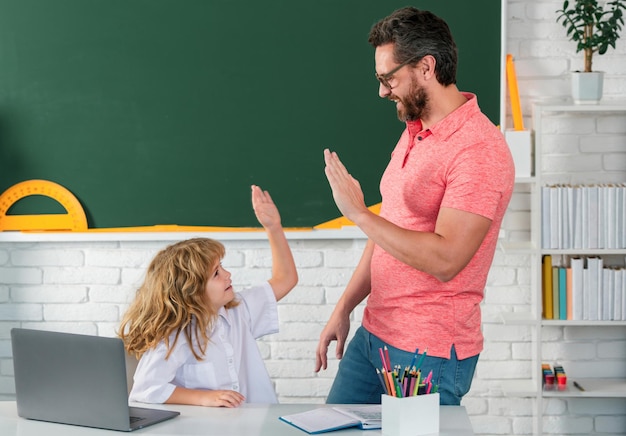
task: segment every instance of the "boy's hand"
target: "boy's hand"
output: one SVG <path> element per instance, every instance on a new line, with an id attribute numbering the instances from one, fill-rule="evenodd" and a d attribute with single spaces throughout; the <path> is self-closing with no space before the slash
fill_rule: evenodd
<path id="1" fill-rule="evenodd" d="M 245 397 L 237 391 L 227 390 L 214 390 L 190 389 L 177 386 L 173 392 L 165 403 L 170 404 L 185 404 L 212 407 L 223 407 L 232 408 L 240 406 L 245 401 Z"/>
<path id="2" fill-rule="evenodd" d="M 281 220 L 279 212 L 270 195 L 267 191 L 263 191 L 260 187 L 253 185 L 251 186 L 252 192 L 252 203 L 255 214 L 260 224 L 265 228 L 270 229 L 281 225 Z"/>
<path id="3" fill-rule="evenodd" d="M 232 408 L 240 406 L 246 399 L 239 393 L 235 391 L 225 390 L 214 390 L 212 391 L 206 391 L 202 403 L 203 406 L 216 407 L 221 407 Z"/>

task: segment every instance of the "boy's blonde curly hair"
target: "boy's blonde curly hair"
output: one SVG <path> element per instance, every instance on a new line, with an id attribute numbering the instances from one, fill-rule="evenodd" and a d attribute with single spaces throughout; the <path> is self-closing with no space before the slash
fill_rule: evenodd
<path id="1" fill-rule="evenodd" d="M 224 256 L 226 250 L 220 242 L 207 238 L 195 238 L 173 244 L 160 251 L 151 262 L 147 270 L 145 280 L 137 291 L 135 298 L 124 315 L 119 330 L 119 335 L 123 340 L 127 351 L 139 358 L 145 352 L 164 340 L 168 350 L 167 359 L 171 353 L 182 331 L 185 336 L 196 359 L 201 360 L 209 340 L 209 334 L 216 319 L 217 314 L 208 298 L 205 289 L 211 272 Z M 233 300 L 224 307 L 228 308 L 235 307 L 239 302 Z M 169 339 L 172 333 L 176 334 L 171 344 Z"/>

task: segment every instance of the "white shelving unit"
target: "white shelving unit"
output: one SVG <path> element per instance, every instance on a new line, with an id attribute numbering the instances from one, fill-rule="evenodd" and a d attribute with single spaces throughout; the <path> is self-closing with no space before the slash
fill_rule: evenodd
<path id="1" fill-rule="evenodd" d="M 530 281 L 531 297 L 530 310 L 524 312 L 502 313 L 502 322 L 507 325 L 526 326 L 530 328 L 532 345 L 531 370 L 532 378 L 504 381 L 501 386 L 504 394 L 508 396 L 530 398 L 534 399 L 534 434 L 542 435 L 542 420 L 544 409 L 544 398 L 626 398 L 626 379 L 616 378 L 584 378 L 572 377 L 565 366 L 569 378 L 566 390 L 543 390 L 541 365 L 544 361 L 542 354 L 543 345 L 542 330 L 553 327 L 574 328 L 602 328 L 619 326 L 623 328 L 626 337 L 626 321 L 592 321 L 546 320 L 542 319 L 542 256 L 549 254 L 556 256 L 604 256 L 608 255 L 621 256 L 623 262 L 626 257 L 626 249 L 611 249 L 555 250 L 542 248 L 541 209 L 541 187 L 548 183 L 554 183 L 554 180 L 547 181 L 542 174 L 544 117 L 549 116 L 569 117 L 583 115 L 598 118 L 626 113 L 626 100 L 617 102 L 606 102 L 595 105 L 579 105 L 563 103 L 537 103 L 533 105 L 534 157 L 534 176 L 516 180 L 518 184 L 528 185 L 531 197 L 530 228 L 530 240 L 507 248 L 529 254 L 531 260 L 530 271 Z M 562 183 L 588 183 L 588 180 L 563 180 Z M 574 380 L 584 388 L 583 392 L 572 384 Z M 626 170 L 618 181 L 626 182 Z"/>

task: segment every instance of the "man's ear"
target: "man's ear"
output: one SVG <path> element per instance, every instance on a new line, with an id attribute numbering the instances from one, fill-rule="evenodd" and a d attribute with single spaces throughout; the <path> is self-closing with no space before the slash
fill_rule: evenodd
<path id="1" fill-rule="evenodd" d="M 420 61 L 417 67 L 420 74 L 422 74 L 423 78 L 427 80 L 434 77 L 435 73 L 436 59 L 431 55 L 425 55 Z"/>

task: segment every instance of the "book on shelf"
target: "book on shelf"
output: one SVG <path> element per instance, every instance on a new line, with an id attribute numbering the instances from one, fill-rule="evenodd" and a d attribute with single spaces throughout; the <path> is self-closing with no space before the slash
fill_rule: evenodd
<path id="1" fill-rule="evenodd" d="M 558 281 L 559 308 L 559 315 L 558 319 L 563 320 L 567 320 L 567 292 L 566 269 L 563 267 L 558 267 L 559 280 Z"/>
<path id="2" fill-rule="evenodd" d="M 602 257 L 596 256 L 583 257 L 579 256 L 560 256 L 544 255 L 542 259 L 541 298 L 543 319 L 551 320 L 621 321 L 626 320 L 626 266 L 613 266 L 607 263 Z"/>
<path id="3" fill-rule="evenodd" d="M 613 286 L 613 277 L 612 270 L 608 268 L 604 268 L 602 271 L 603 278 L 602 281 L 601 298 L 602 304 L 601 311 L 600 320 L 611 320 L 613 316 L 614 306 L 613 308 L 614 298 L 614 293 L 612 292 Z"/>
<path id="4" fill-rule="evenodd" d="M 561 211 L 562 230 L 561 231 L 560 247 L 569 248 L 573 246 L 573 233 L 574 227 L 573 218 L 574 214 L 573 209 L 573 188 L 571 185 L 567 185 L 560 188 L 561 195 L 559 207 Z"/>
<path id="5" fill-rule="evenodd" d="M 590 229 L 588 211 L 588 206 L 589 196 L 587 187 L 582 187 L 579 189 L 580 193 L 580 210 L 581 208 L 580 215 L 581 219 L 580 228 L 581 233 L 580 238 L 581 247 L 576 248 L 589 248 L 589 231 Z"/>
<path id="6" fill-rule="evenodd" d="M 584 259 L 581 257 L 573 257 L 570 259 L 571 275 L 571 291 L 572 299 L 571 303 L 572 311 L 572 320 L 584 320 L 583 311 L 584 304 L 583 299 L 583 281 Z"/>
<path id="7" fill-rule="evenodd" d="M 596 321 L 601 319 L 602 313 L 602 294 L 599 289 L 602 289 L 602 282 L 603 276 L 602 272 L 603 266 L 603 259 L 600 257 L 592 257 L 587 257 L 587 267 L 589 279 L 588 287 L 584 290 L 588 295 L 587 299 L 588 303 L 587 320 Z"/>
<path id="8" fill-rule="evenodd" d="M 379 403 L 375 405 L 360 405 L 348 406 L 322 407 L 303 412 L 280 416 L 279 419 L 310 434 L 316 434 L 329 432 L 352 427 L 357 427 L 364 430 L 375 429 L 380 429 L 382 426 L 382 407 Z"/>
<path id="9" fill-rule="evenodd" d="M 553 264 L 552 269 L 552 288 L 553 310 L 552 319 L 559 320 L 560 318 L 560 307 L 559 284 L 560 276 L 559 271 L 559 267 Z"/>
<path id="10" fill-rule="evenodd" d="M 571 265 L 564 268 L 565 273 L 563 278 L 565 282 L 565 302 L 566 308 L 565 319 L 569 320 L 573 320 L 573 299 L 572 278 L 572 274 L 573 274 L 572 270 Z"/>
<path id="11" fill-rule="evenodd" d="M 583 320 L 589 320 L 589 308 L 590 304 L 589 300 L 590 296 L 589 288 L 590 280 L 589 269 L 584 267 L 583 274 Z"/>
<path id="12" fill-rule="evenodd" d="M 606 186 L 602 185 L 598 187 L 598 244 L 596 248 L 606 248 L 606 224 L 607 212 L 606 214 L 607 203 Z"/>
<path id="13" fill-rule="evenodd" d="M 550 233 L 550 244 L 548 248 L 559 248 L 560 227 L 559 204 L 559 188 L 555 186 L 551 186 L 549 193 L 549 211 Z"/>
<path id="14" fill-rule="evenodd" d="M 607 217 L 605 221 L 607 223 L 604 227 L 605 241 L 605 247 L 611 249 L 620 248 L 617 239 L 617 223 L 618 219 L 617 204 L 617 188 L 614 184 L 610 184 L 605 188 L 606 194 L 606 205 L 605 212 Z"/>
<path id="15" fill-rule="evenodd" d="M 541 246 L 545 249 L 626 249 L 626 183 L 610 183 L 600 185 L 546 185 L 541 188 Z"/>
<path id="16" fill-rule="evenodd" d="M 599 248 L 599 240 L 598 236 L 600 227 L 598 205 L 599 199 L 598 188 L 596 185 L 587 187 L 588 192 L 587 201 L 588 199 L 587 208 L 588 217 L 587 221 L 589 228 L 587 245 L 586 248 L 590 248 L 592 249 Z"/>
<path id="17" fill-rule="evenodd" d="M 625 268 L 621 270 L 621 274 L 622 280 L 621 279 L 622 290 L 621 295 L 622 293 L 622 308 L 621 313 L 622 317 L 621 318 L 622 320 L 626 320 L 626 268 Z"/>
<path id="18" fill-rule="evenodd" d="M 542 246 L 544 248 L 551 248 L 551 238 L 550 201 L 550 186 L 543 186 L 541 190 L 542 194 L 542 212 L 541 216 L 542 220 L 541 224 Z"/>
<path id="19" fill-rule="evenodd" d="M 553 312 L 552 289 L 552 255 L 544 255 L 542 265 L 543 270 L 542 279 L 542 291 L 543 309 L 542 311 L 544 319 L 553 319 Z"/>
<path id="20" fill-rule="evenodd" d="M 625 295 L 626 289 L 623 282 L 624 278 L 624 269 L 619 269 L 615 271 L 615 279 L 613 291 L 615 296 L 614 298 L 613 315 L 613 319 L 624 319 L 623 317 L 622 306 Z"/>
<path id="21" fill-rule="evenodd" d="M 620 247 L 626 248 L 626 229 L 623 227 L 626 227 L 626 185 L 622 183 L 617 188 L 618 192 L 617 197 L 617 238 Z"/>
<path id="22" fill-rule="evenodd" d="M 572 189 L 573 193 L 572 198 L 572 205 L 573 211 L 572 215 L 573 219 L 573 236 L 572 247 L 575 249 L 582 249 L 583 245 L 584 231 L 586 223 L 583 219 L 583 192 L 585 191 L 578 186 Z"/>

